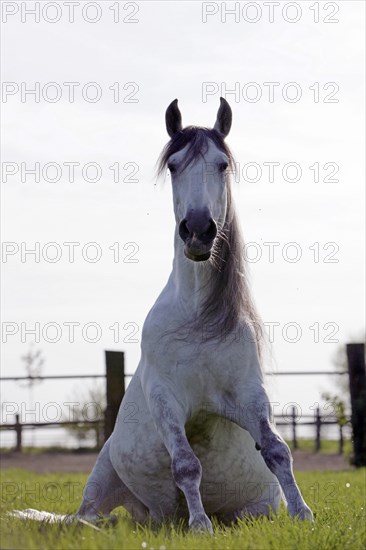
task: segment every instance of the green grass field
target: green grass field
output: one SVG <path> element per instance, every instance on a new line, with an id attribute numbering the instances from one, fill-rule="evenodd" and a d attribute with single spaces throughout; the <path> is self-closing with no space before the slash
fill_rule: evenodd
<path id="1" fill-rule="evenodd" d="M 339 442 L 334 440 L 321 439 L 321 447 L 319 452 L 322 454 L 338 454 L 339 450 Z M 314 440 L 308 439 L 304 439 L 300 438 L 298 441 L 298 449 L 303 451 L 310 452 L 314 452 L 315 448 L 315 444 Z M 352 441 L 348 439 L 345 439 L 344 444 L 343 454 L 347 457 L 352 453 Z M 286 440 L 292 451 L 293 449 L 292 440 Z"/>
<path id="2" fill-rule="evenodd" d="M 292 521 L 287 514 L 284 506 L 271 520 L 265 519 L 247 520 L 234 527 L 227 528 L 214 524 L 214 536 L 189 534 L 185 526 L 176 527 L 165 525 L 157 530 L 135 526 L 122 508 L 117 510 L 119 520 L 116 526 L 106 526 L 97 531 L 88 526 L 74 525 L 47 525 L 29 521 L 22 521 L 6 517 L 6 511 L 30 507 L 51 512 L 66 513 L 76 512 L 87 476 L 79 474 L 35 474 L 25 470 L 8 470 L 1 472 L 1 549 L 50 549 L 54 550 L 81 549 L 89 550 L 100 549 L 151 549 L 158 550 L 181 549 L 206 549 L 229 550 L 249 549 L 272 550 L 294 549 L 298 550 L 341 549 L 360 550 L 366 548 L 366 469 L 346 472 L 297 472 L 296 477 L 305 498 L 315 514 L 315 524 Z"/>

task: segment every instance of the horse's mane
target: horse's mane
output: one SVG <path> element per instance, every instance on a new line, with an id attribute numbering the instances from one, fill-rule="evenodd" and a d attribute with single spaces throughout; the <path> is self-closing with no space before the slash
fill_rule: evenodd
<path id="1" fill-rule="evenodd" d="M 256 310 L 250 293 L 244 255 L 244 244 L 233 203 L 230 178 L 227 177 L 227 208 L 226 217 L 223 227 L 217 234 L 211 256 L 212 275 L 209 282 L 210 288 L 208 295 L 202 304 L 198 318 L 193 319 L 188 328 L 201 331 L 205 340 L 216 338 L 223 340 L 233 334 L 241 338 L 255 338 L 260 356 L 263 335 L 262 324 Z M 193 161 L 206 152 L 208 145 L 208 139 L 212 141 L 218 149 L 225 153 L 229 160 L 229 168 L 233 173 L 235 164 L 232 153 L 219 132 L 213 129 L 190 126 L 176 133 L 163 149 L 158 162 L 158 174 L 163 173 L 166 168 L 169 157 L 189 145 L 188 150 L 177 169 L 181 172 Z M 244 335 L 236 332 L 243 329 L 243 319 L 249 328 Z"/>

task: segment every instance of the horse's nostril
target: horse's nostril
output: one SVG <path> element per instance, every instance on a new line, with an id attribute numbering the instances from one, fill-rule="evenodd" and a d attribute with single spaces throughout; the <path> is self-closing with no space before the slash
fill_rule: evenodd
<path id="1" fill-rule="evenodd" d="M 184 242 L 193 234 L 189 231 L 187 224 L 187 220 L 185 219 L 183 219 L 180 224 L 179 227 L 179 235 Z"/>
<path id="2" fill-rule="evenodd" d="M 195 237 L 196 240 L 200 241 L 204 244 L 208 244 L 212 242 L 215 238 L 217 234 L 217 227 L 215 221 L 211 218 L 206 218 L 205 220 L 201 218 L 195 219 L 190 219 L 187 217 L 182 220 L 179 225 L 179 235 L 185 244 L 190 238 Z"/>
<path id="3" fill-rule="evenodd" d="M 213 241 L 217 234 L 217 226 L 214 220 L 211 218 L 209 221 L 209 226 L 207 230 L 201 235 L 202 240 L 209 242 L 209 241 Z"/>

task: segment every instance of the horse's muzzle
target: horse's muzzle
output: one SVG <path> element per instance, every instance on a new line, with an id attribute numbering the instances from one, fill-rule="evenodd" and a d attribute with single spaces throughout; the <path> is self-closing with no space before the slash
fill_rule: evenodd
<path id="1" fill-rule="evenodd" d="M 206 211 L 200 212 L 190 211 L 184 219 L 179 223 L 179 234 L 185 245 L 184 248 L 184 253 L 187 258 L 193 261 L 205 261 L 210 258 L 212 245 L 217 234 L 217 227 L 215 221 L 210 217 Z"/>
<path id="2" fill-rule="evenodd" d="M 202 249 L 198 250 L 186 244 L 184 247 L 184 253 L 187 258 L 193 261 L 198 262 L 205 261 L 209 259 L 211 255 L 211 250 L 206 251 L 202 251 Z"/>

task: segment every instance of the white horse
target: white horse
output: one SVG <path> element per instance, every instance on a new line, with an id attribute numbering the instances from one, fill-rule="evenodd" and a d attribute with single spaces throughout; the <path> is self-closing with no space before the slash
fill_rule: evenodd
<path id="1" fill-rule="evenodd" d="M 243 246 L 232 201 L 227 171 L 233 164 L 232 156 L 224 140 L 231 127 L 232 114 L 229 104 L 222 97 L 214 129 L 194 127 L 183 128 L 177 99 L 166 110 L 166 128 L 171 139 L 164 149 L 160 161 L 160 171 L 168 167 L 171 173 L 175 219 L 174 253 L 173 268 L 168 281 L 145 320 L 142 335 L 140 362 L 123 399 L 113 433 L 104 446 L 86 485 L 83 501 L 76 515 L 89 521 L 108 514 L 117 506 L 123 505 L 138 522 L 144 523 L 150 518 L 157 521 L 189 517 L 189 527 L 195 531 L 213 531 L 209 515 L 227 523 L 248 515 L 266 515 L 278 509 L 283 492 L 291 516 L 312 520 L 312 512 L 304 501 L 294 478 L 290 450 L 273 426 L 269 401 L 264 385 L 260 359 L 258 322 L 249 294 L 242 257 Z M 131 416 L 131 402 L 136 412 Z"/>
<path id="2" fill-rule="evenodd" d="M 138 522 L 171 520 L 188 517 L 191 530 L 213 532 L 209 515 L 227 523 L 246 516 L 269 515 L 271 510 L 277 512 L 283 493 L 292 517 L 312 520 L 312 513 L 302 498 L 293 474 L 291 451 L 272 425 L 270 405 L 264 385 L 260 359 L 260 327 L 249 293 L 242 257 L 243 247 L 231 195 L 228 168 L 233 168 L 233 158 L 224 140 L 230 130 L 232 115 L 229 104 L 222 98 L 213 130 L 196 127 L 182 128 L 181 115 L 175 99 L 166 110 L 166 128 L 171 138 L 160 158 L 160 171 L 170 168 L 176 222 L 173 268 L 167 283 L 147 317 L 143 327 L 140 362 L 123 399 L 113 433 L 103 447 L 85 488 L 83 500 L 76 517 L 84 521 L 94 521 L 109 514 L 116 506 L 124 506 Z M 131 403 L 135 412 L 131 415 Z"/>

